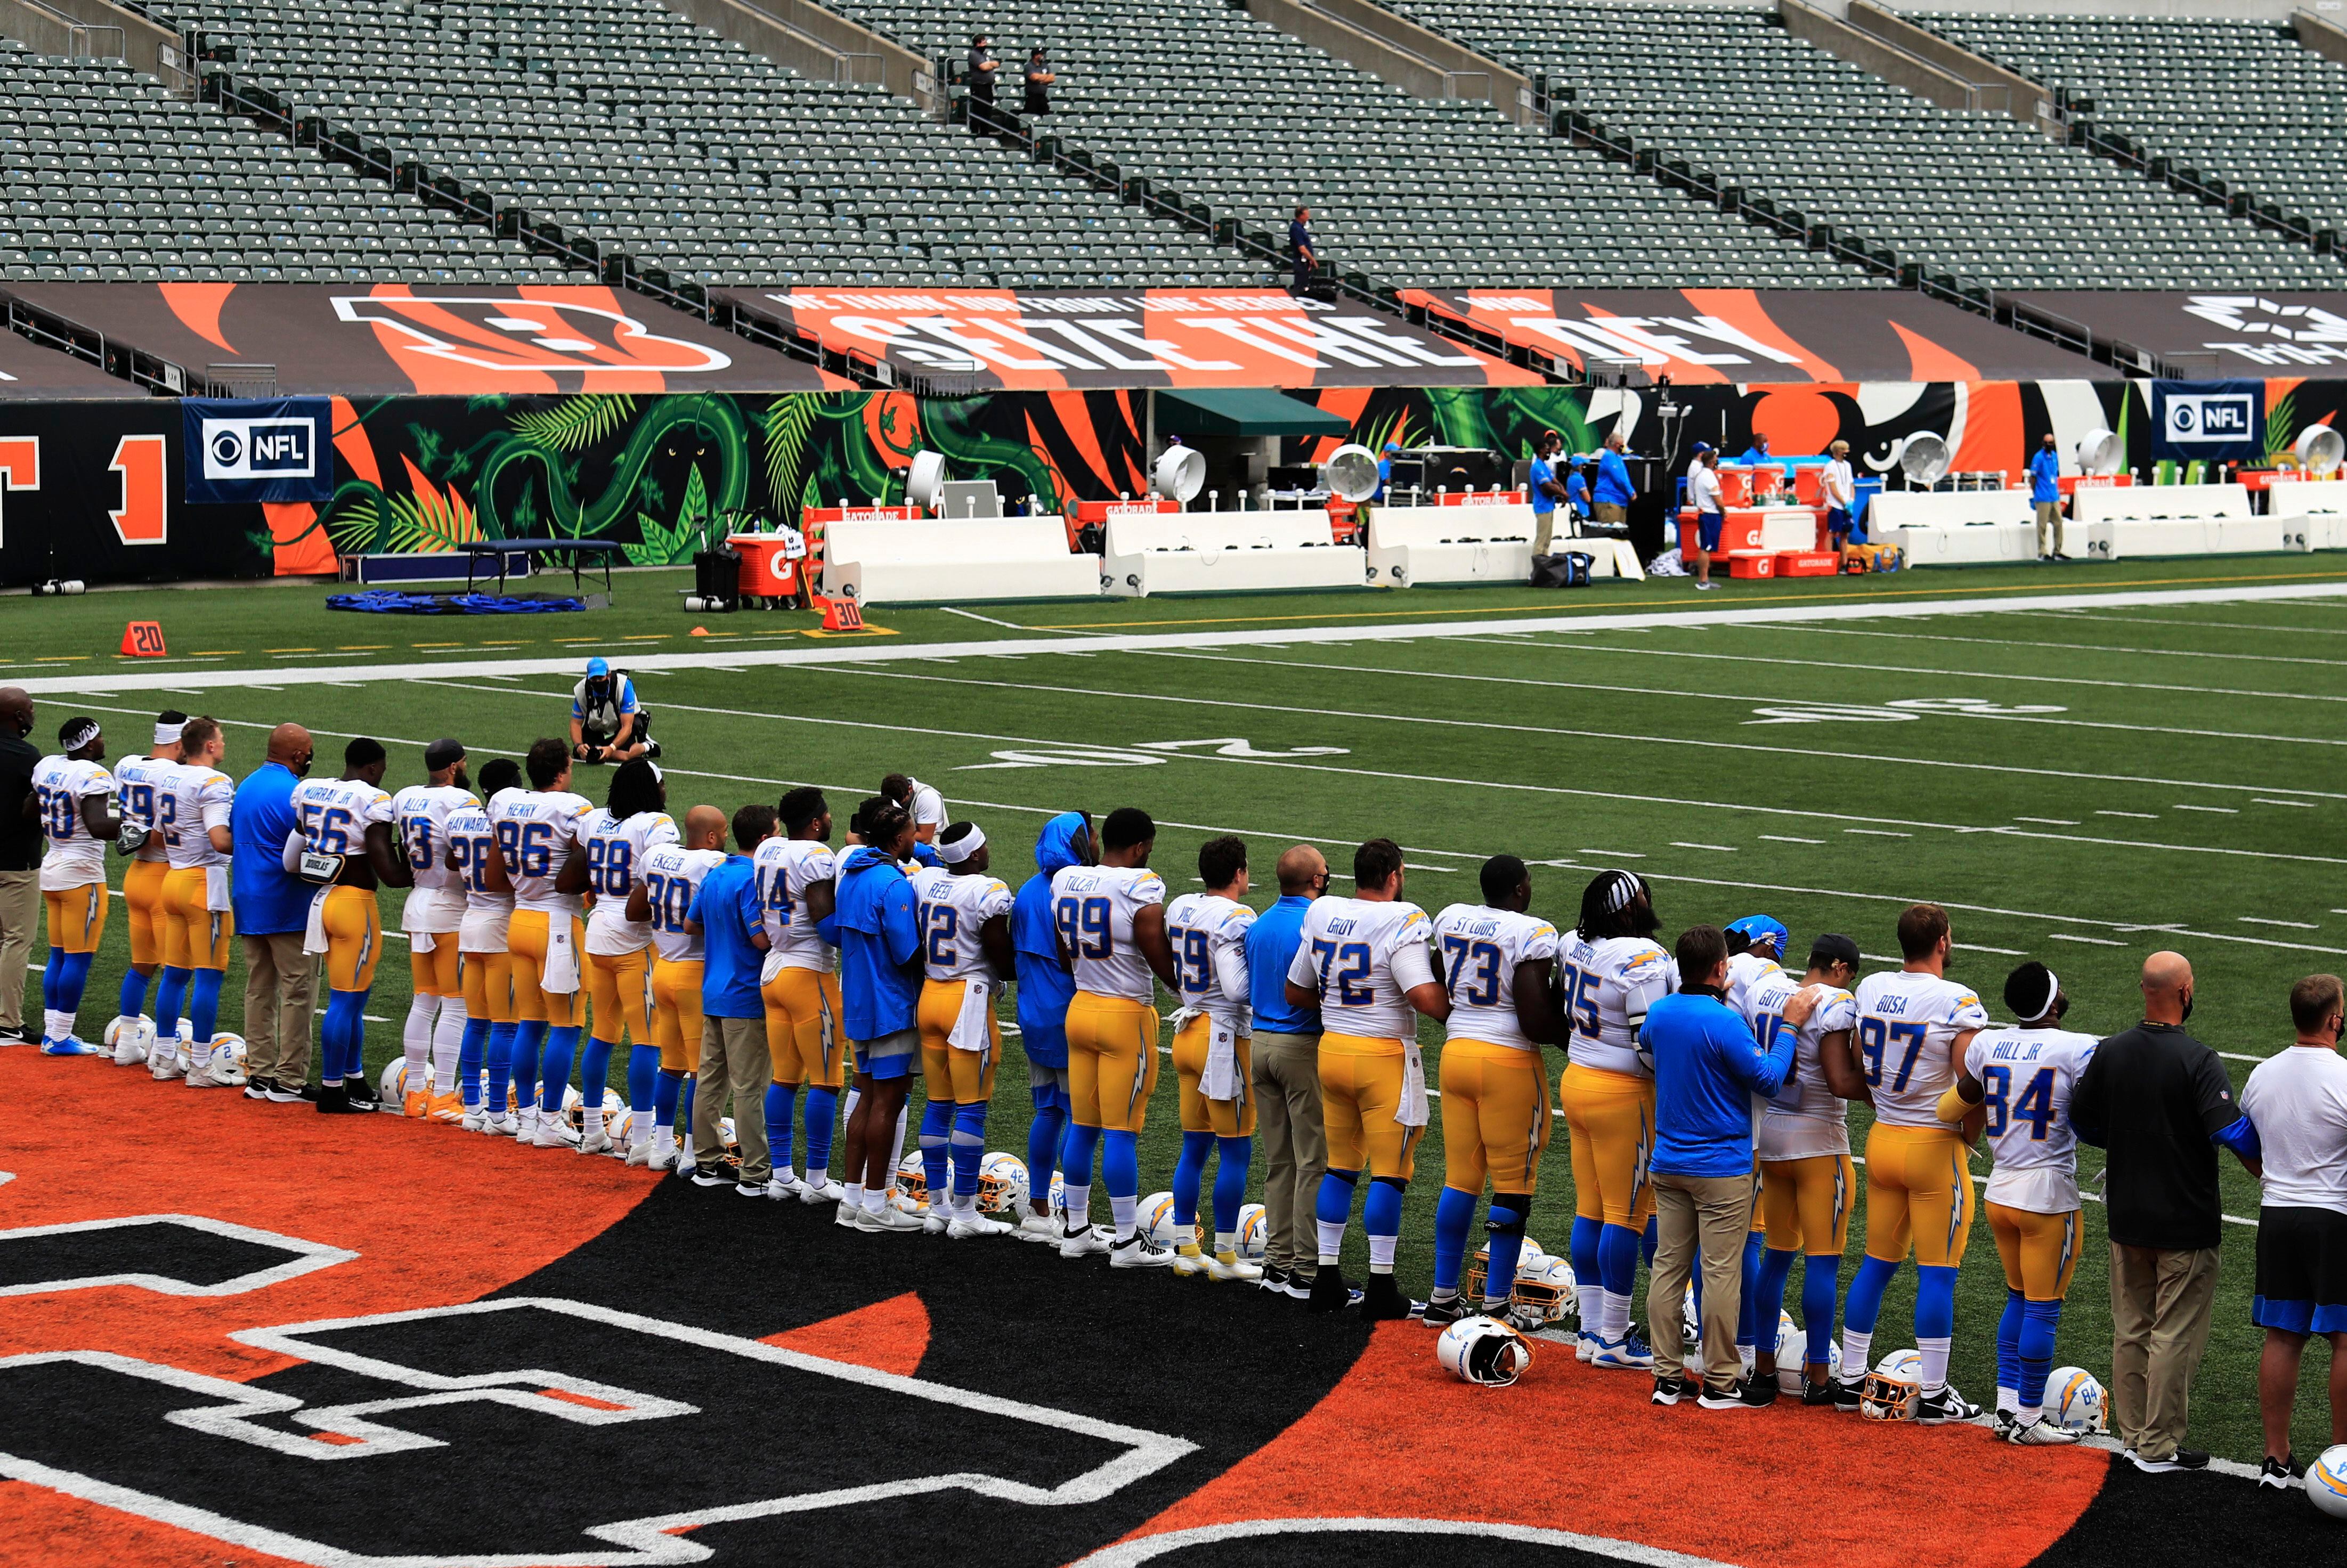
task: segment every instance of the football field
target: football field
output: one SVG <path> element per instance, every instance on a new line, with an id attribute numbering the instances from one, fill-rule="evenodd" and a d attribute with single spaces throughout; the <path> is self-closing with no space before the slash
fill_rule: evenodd
<path id="1" fill-rule="evenodd" d="M 2137 1020 L 2136 971 L 2150 950 L 2180 949 L 2198 977 L 2192 1030 L 2225 1055 L 2236 1081 L 2290 1040 L 2290 984 L 2346 959 L 2347 573 L 2321 556 L 1744 585 L 1699 598 L 1681 583 L 1626 584 L 1570 597 L 1520 592 L 1194 600 L 873 612 L 885 628 L 860 638 L 809 636 L 810 615 L 734 616 L 691 637 L 669 573 L 625 576 L 619 607 L 585 615 L 432 620 L 325 614 L 315 586 L 161 589 L 0 604 L 0 679 L 34 688 L 45 748 L 66 715 L 87 711 L 106 724 L 109 757 L 140 751 L 158 707 L 214 714 L 228 727 L 230 774 L 251 771 L 269 727 L 292 719 L 318 735 L 318 773 L 336 774 L 343 737 L 371 734 L 391 748 L 389 788 L 421 780 L 423 743 L 454 733 L 480 764 L 563 729 L 577 664 L 594 652 L 632 671 L 665 751 L 670 810 L 773 799 L 792 784 L 823 785 L 838 820 L 889 771 L 914 773 L 988 832 L 994 872 L 1015 886 L 1030 872 L 1034 828 L 1058 811 L 1141 805 L 1161 826 L 1153 862 L 1175 894 L 1194 886 L 1198 845 L 1225 832 L 1248 841 L 1259 909 L 1276 896 L 1269 867 L 1290 843 L 1323 848 L 1345 892 L 1353 845 L 1383 835 L 1405 846 L 1408 897 L 1431 910 L 1475 897 L 1480 862 L 1510 852 L 1532 865 L 1534 911 L 1567 926 L 1596 870 L 1633 867 L 1653 885 L 1665 944 L 1685 926 L 1765 912 L 1789 927 L 1797 958 L 1821 931 L 1850 934 L 1875 968 L 1896 965 L 1893 920 L 1908 902 L 1937 900 L 1952 915 L 1953 967 L 2001 1021 L 2004 975 L 2026 957 L 2056 969 L 2073 1002 L 2067 1027 L 2108 1034 Z M 2257 1462 L 2256 1330 L 2248 1323 L 2257 1187 L 2226 1158 L 2226 1243 L 2214 1338 L 2194 1394 L 2193 1434 L 2225 1460 Z M 1987 1401 L 2004 1284 L 1983 1218 L 1961 1276 L 1952 1381 Z M 2099 1204 L 2088 1203 L 2086 1243 L 2055 1358 L 2107 1376 L 2110 1319 Z M 1441 1160 L 1439 1102 L 1405 1212 L 1403 1285 L 1424 1296 Z M 403 945 L 394 941 L 373 992 L 369 1070 L 397 1055 L 409 985 Z M 1530 1232 L 1560 1253 L 1571 1223 L 1573 1181 L 1559 1124 Z M 1171 1071 L 1159 1084 L 1143 1151 L 1143 1191 L 1168 1186 L 1179 1137 Z M 988 1146 L 1023 1150 L 1028 1101 L 1018 1051 L 1006 1050 Z M 118 906 L 80 1016 L 87 1035 L 109 1018 L 128 943 Z M 161 620 L 172 657 L 151 665 L 111 654 L 126 619 Z M 2320 1451 L 2324 1350 L 2307 1356 L 2296 1450 Z M 1876 1352 L 1911 1343 L 1912 1268 L 1887 1300 Z M 220 1026 L 238 1027 L 241 965 L 227 984 Z M 582 767 L 573 786 L 600 802 L 605 776 Z M 51 1071 L 114 1075 L 110 1065 L 59 1061 Z M 1440 1030 L 1422 1032 L 1433 1079 Z"/>

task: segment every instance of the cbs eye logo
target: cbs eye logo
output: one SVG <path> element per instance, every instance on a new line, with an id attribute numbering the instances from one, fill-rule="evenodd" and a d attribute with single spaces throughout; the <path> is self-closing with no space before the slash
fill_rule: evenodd
<path id="1" fill-rule="evenodd" d="M 2198 410 L 2193 405 L 2180 403 L 2172 406 L 2170 412 L 2170 423 L 2172 429 L 2180 434 L 2188 434 L 2194 430 L 2198 423 Z"/>
<path id="2" fill-rule="evenodd" d="M 220 429 L 212 435 L 209 446 L 209 453 L 212 463 L 219 468 L 234 468 L 241 464 L 244 452 L 244 441 L 241 432 L 231 429 Z"/>

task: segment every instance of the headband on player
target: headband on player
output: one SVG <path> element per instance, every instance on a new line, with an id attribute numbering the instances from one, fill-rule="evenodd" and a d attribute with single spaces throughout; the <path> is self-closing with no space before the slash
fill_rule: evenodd
<path id="1" fill-rule="evenodd" d="M 2044 997 L 2034 1011 L 2019 1013 L 2019 1022 L 2034 1023 L 2046 1017 L 2051 1011 L 2060 995 L 2059 979 L 2049 968 L 2045 972 L 2046 989 Z"/>
<path id="2" fill-rule="evenodd" d="M 948 865 L 958 865 L 969 859 L 986 845 L 986 839 L 981 828 L 972 823 L 969 832 L 964 836 L 949 841 L 941 841 L 934 845 L 940 861 Z"/>
<path id="3" fill-rule="evenodd" d="M 185 723 L 166 723 L 159 722 L 154 726 L 153 746 L 159 748 L 179 743 Z"/>
<path id="4" fill-rule="evenodd" d="M 100 733 L 100 727 L 97 722 L 87 717 L 77 717 L 68 721 L 60 732 L 60 744 L 65 752 L 70 753 L 85 746 L 97 738 Z"/>

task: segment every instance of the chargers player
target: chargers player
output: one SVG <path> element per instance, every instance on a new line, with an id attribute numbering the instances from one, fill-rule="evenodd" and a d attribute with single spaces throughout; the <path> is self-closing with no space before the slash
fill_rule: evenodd
<path id="1" fill-rule="evenodd" d="M 1181 895 L 1169 905 L 1164 920 L 1180 981 L 1175 989 L 1182 1005 L 1173 1042 L 1173 1059 L 1179 1084 L 1183 1143 L 1171 1186 L 1176 1235 L 1174 1271 L 1219 1280 L 1259 1281 L 1262 1268 L 1237 1258 L 1236 1232 L 1251 1163 L 1256 1114 L 1252 1081 L 1250 977 L 1244 942 L 1255 913 L 1241 901 L 1249 887 L 1245 844 L 1227 835 L 1210 840 L 1199 850 L 1199 876 L 1206 891 Z M 1214 1242 L 1210 1255 L 1198 1245 L 1196 1218 L 1205 1162 L 1211 1153 L 1219 1159 L 1212 1200 Z"/>
<path id="2" fill-rule="evenodd" d="M 121 822 L 108 810 L 116 783 L 102 764 L 105 749 L 100 725 L 86 716 L 68 719 L 59 729 L 60 753 L 39 760 L 31 775 L 33 799 L 48 845 L 38 876 L 46 914 L 49 954 L 43 969 L 44 1027 L 40 1048 L 42 1054 L 80 1056 L 101 1052 L 76 1037 L 77 1014 L 88 971 L 106 924 L 108 904 L 104 859 L 106 845 L 121 832 Z"/>
<path id="3" fill-rule="evenodd" d="M 321 886 L 311 909 L 303 952 L 325 955 L 329 1000 L 321 1026 L 321 1086 L 316 1108 L 335 1114 L 378 1108 L 367 1083 L 364 1065 L 364 1009 L 382 947 L 377 887 L 410 886 L 412 876 L 406 857 L 395 845 L 393 798 L 379 786 L 388 763 L 382 744 L 360 736 L 345 746 L 345 774 L 336 780 L 303 779 L 292 790 L 289 804 L 297 825 L 282 847 L 285 868 Z"/>
<path id="4" fill-rule="evenodd" d="M 1788 930 L 1781 922 L 1765 914 L 1740 918 L 1722 928 L 1728 950 L 1727 986 L 1723 1000 L 1735 1012 L 1748 1019 L 1746 1000 L 1752 987 L 1782 973 L 1781 962 L 1791 943 Z M 1737 1338 L 1740 1358 L 1747 1378 L 1755 1367 L 1761 1337 L 1759 1276 L 1765 1250 L 1764 1173 L 1757 1156 L 1757 1138 L 1751 1209 L 1742 1263 Z M 1768 1102 L 1756 1094 L 1753 1108 L 1756 1133 Z M 1699 1269 L 1695 1282 L 1699 1306 L 1702 1286 Z M 1778 1321 L 1773 1316 L 1765 1320 L 1769 1326 Z"/>
<path id="5" fill-rule="evenodd" d="M 1286 984 L 1292 1005 L 1318 1007 L 1324 1026 L 1317 1054 L 1328 1162 L 1317 1199 L 1317 1267 L 1307 1304 L 1315 1312 L 1338 1311 L 1351 1299 L 1338 1265 L 1356 1187 L 1365 1168 L 1372 1180 L 1362 1207 L 1371 1266 L 1361 1310 L 1371 1320 L 1408 1318 L 1422 1309 L 1401 1295 L 1393 1278 L 1403 1197 L 1429 1112 L 1423 1066 L 1415 1037 L 1418 1013 L 1440 1022 L 1451 1007 L 1427 948 L 1432 927 L 1421 907 L 1400 898 L 1404 879 L 1401 853 L 1393 841 L 1378 838 L 1361 844 L 1354 856 L 1354 897 L 1323 896 L 1307 908 Z"/>
<path id="6" fill-rule="evenodd" d="M 1576 1204 L 1570 1251 L 1579 1311 L 1578 1358 L 1602 1368 L 1651 1369 L 1653 1354 L 1629 1324 L 1641 1245 L 1655 1209 L 1647 1174 L 1654 1143 L 1655 1091 L 1650 1069 L 1639 1052 L 1636 1037 L 1653 1001 L 1679 989 L 1676 959 L 1651 938 L 1659 925 L 1646 884 L 1633 872 L 1608 869 L 1584 887 L 1578 926 L 1563 942 L 1557 979 L 1572 1036 L 1558 1094 L 1570 1132 Z"/>
<path id="7" fill-rule="evenodd" d="M 1469 1314 L 1457 1291 L 1474 1213 L 1488 1176 L 1493 1192 L 1485 1226 L 1491 1239 L 1481 1311 L 1529 1330 L 1546 1321 L 1514 1319 L 1509 1305 L 1553 1114 L 1541 1045 L 1564 1045 L 1568 1030 L 1552 999 L 1553 971 L 1562 941 L 1553 923 L 1528 913 L 1531 893 L 1528 868 L 1516 856 L 1488 859 L 1479 873 L 1483 903 L 1450 905 L 1434 918 L 1432 943 L 1451 1005 L 1440 1064 L 1446 1176 L 1436 1211 L 1434 1286 L 1424 1315 L 1429 1326 L 1446 1326 Z"/>
<path id="8" fill-rule="evenodd" d="M 691 1091 L 697 1074 L 702 1030 L 702 994 L 704 958 L 702 938 L 686 920 L 707 871 L 726 861 L 727 818 L 717 807 L 701 804 L 687 812 L 681 840 L 649 850 L 626 907 L 629 919 L 649 925 L 656 955 L 651 970 L 651 1029 L 661 1057 L 651 1115 L 631 1118 L 629 1164 L 689 1173 L 693 1167 L 691 1129 Z"/>
<path id="9" fill-rule="evenodd" d="M 188 715 L 168 708 L 156 718 L 151 753 L 125 759 L 113 769 L 125 830 L 121 842 L 137 841 L 131 862 L 124 873 L 122 894 L 128 917 L 130 960 L 120 989 L 117 1018 L 108 1031 L 114 1041 L 115 1065 L 136 1065 L 147 1059 L 133 1026 L 145 1009 L 149 986 L 161 958 L 161 886 L 169 867 L 159 821 L 159 793 L 169 770 L 177 765 L 180 735 Z M 127 830 L 144 826 L 143 838 Z"/>
<path id="10" fill-rule="evenodd" d="M 1054 922 L 1062 960 L 1077 987 L 1066 1016 L 1071 1123 L 1065 1153 L 1065 1217 L 1060 1254 L 1072 1259 L 1106 1249 L 1114 1267 L 1167 1266 L 1174 1255 L 1135 1229 L 1138 1186 L 1137 1143 L 1160 1070 L 1153 976 L 1174 989 L 1179 984 L 1164 923 L 1165 885 L 1147 865 L 1156 834 L 1153 819 L 1138 807 L 1121 807 L 1102 823 L 1101 865 L 1067 866 L 1054 875 L 1051 886 Z M 1105 1245 L 1089 1222 L 1089 1195 L 1095 1147 L 1102 1147 L 1102 1173 L 1111 1197 L 1115 1239 Z"/>
<path id="11" fill-rule="evenodd" d="M 831 1178 L 829 1165 L 840 1094 L 846 1081 L 848 1044 L 840 1022 L 842 1009 L 836 947 L 824 938 L 818 927 L 834 913 L 837 859 L 828 843 L 834 823 L 823 791 L 804 785 L 784 794 L 777 808 L 782 833 L 758 845 L 753 867 L 769 947 L 762 980 L 772 1072 L 764 1111 L 775 1173 L 767 1191 L 777 1199 L 794 1195 L 805 1204 L 841 1200 L 846 1189 Z M 805 1091 L 806 1156 L 802 1178 L 793 1167 L 794 1100 L 803 1086 Z"/>
<path id="12" fill-rule="evenodd" d="M 1091 825 L 1084 813 L 1071 811 L 1053 816 L 1042 825 L 1033 852 L 1038 873 L 1022 883 L 1015 900 L 1010 922 L 1017 970 L 1016 1008 L 1033 1111 L 1028 1137 L 1029 1208 L 1013 1234 L 1020 1241 L 1060 1245 L 1066 1227 L 1051 1205 L 1050 1191 L 1071 1124 L 1065 1021 L 1075 988 L 1060 955 L 1051 890 L 1053 876 L 1070 866 L 1088 864 L 1092 856 Z"/>
<path id="13" fill-rule="evenodd" d="M 518 1141 L 553 1149 L 577 1141 L 560 1114 L 580 1031 L 578 1003 L 584 931 L 580 894 L 586 886 L 584 856 L 576 835 L 592 803 L 570 790 L 570 749 L 559 739 L 540 739 L 531 745 L 523 764 L 531 787 L 494 797 L 487 806 L 514 892 L 515 905 L 507 937 L 518 1019 L 511 1072 L 520 1099 Z"/>
<path id="14" fill-rule="evenodd" d="M 1756 1368 L 1764 1386 L 1775 1386 L 1775 1333 L 1792 1263 L 1806 1253 L 1802 1308 L 1806 1338 L 1803 1403 L 1826 1406 L 1835 1401 L 1829 1360 L 1856 1173 L 1850 1145 L 1846 1102 L 1870 1098 L 1851 1043 L 1857 1015 L 1849 988 L 1855 979 L 1860 951 L 1850 937 L 1827 933 L 1815 939 L 1801 979 L 1779 971 L 1746 989 L 1739 1009 L 1764 1050 L 1783 1022 L 1787 1005 L 1800 990 L 1814 989 L 1819 998 L 1809 1020 L 1798 1026 L 1793 1069 L 1777 1100 L 1766 1101 L 1754 1132 L 1763 1176 L 1761 1194 L 1766 1242 L 1752 1317 L 1761 1327 Z"/>
<path id="15" fill-rule="evenodd" d="M 402 1040 L 408 1073 L 403 1114 L 446 1123 L 460 1123 L 465 1113 L 456 1081 L 469 1017 L 463 985 L 460 938 L 466 899 L 463 880 L 446 863 L 446 821 L 453 812 L 480 804 L 470 790 L 463 744 L 444 737 L 425 747 L 426 783 L 405 787 L 392 796 L 395 827 L 413 880 L 399 921 L 409 940 L 413 996 Z"/>
<path id="16" fill-rule="evenodd" d="M 516 1135 L 520 1125 L 508 1108 L 511 1063 L 517 1024 L 507 939 L 515 900 L 487 805 L 475 804 L 455 808 L 442 825 L 447 845 L 443 858 L 464 890 L 465 907 L 459 927 L 459 965 L 467 1017 L 457 1064 L 465 1129 L 497 1135 Z M 497 758 L 485 764 L 479 779 L 480 793 L 491 805 L 519 784 L 519 767 L 509 759 Z"/>
<path id="17" fill-rule="evenodd" d="M 214 1075 L 209 1060 L 221 988 L 235 930 L 230 890 L 233 783 L 217 767 L 224 755 L 224 736 L 217 721 L 202 716 L 188 720 L 181 730 L 180 759 L 157 787 L 156 806 L 169 864 L 158 903 L 163 917 L 162 969 L 156 991 L 156 1043 L 149 1069 L 158 1080 L 185 1077 L 196 1087 L 227 1086 L 234 1074 Z M 194 1049 L 184 1061 L 176 1042 L 181 1008 L 188 1012 Z"/>
<path id="18" fill-rule="evenodd" d="M 921 931 L 925 984 L 917 1007 L 926 1098 L 919 1139 L 930 1201 L 924 1229 L 956 1239 L 1007 1234 L 1010 1226 L 979 1214 L 976 1206 L 988 1112 L 1001 1045 L 994 1002 L 1014 965 L 1009 924 L 1014 897 L 1004 882 L 987 875 L 989 860 L 985 835 L 978 825 L 966 821 L 948 824 L 935 842 L 940 866 L 921 867 L 910 879 Z"/>
<path id="19" fill-rule="evenodd" d="M 592 904 L 585 938 L 585 977 L 592 1006 L 589 1040 L 581 1061 L 582 1124 L 579 1153 L 620 1155 L 605 1126 L 603 1101 L 611 1057 L 625 1039 L 631 1046 L 627 1070 L 628 1102 L 649 1112 L 659 1060 L 648 1017 L 651 929 L 627 916 L 628 904 L 643 863 L 652 847 L 679 841 L 676 825 L 664 812 L 665 788 L 659 767 L 644 757 L 624 762 L 612 776 L 606 806 L 582 818 L 579 833 Z"/>
<path id="20" fill-rule="evenodd" d="M 1973 1200 L 1967 1154 L 1984 1117 L 1976 1110 L 1956 1129 L 1937 1117 L 1942 1095 L 1957 1081 L 1972 1038 L 1989 1022 L 1973 991 L 1943 977 L 1951 948 L 1948 915 L 1935 904 L 1916 904 L 1902 913 L 1896 927 L 1904 961 L 1901 971 L 1869 976 L 1855 992 L 1856 1036 L 1862 1071 L 1876 1115 L 1867 1141 L 1866 1251 L 1845 1299 L 1843 1374 L 1835 1407 L 1857 1411 L 1883 1292 L 1912 1245 L 1920 1274 L 1914 1322 L 1922 1365 L 1916 1420 L 1925 1425 L 1967 1420 L 1980 1413 L 1947 1389 L 1956 1275 L 1968 1243 Z"/>
<path id="21" fill-rule="evenodd" d="M 2072 1091 L 2099 1044 L 2097 1037 L 2060 1028 L 2069 1002 L 2052 970 L 2034 960 L 2015 968 L 2004 984 L 2004 999 L 2019 1026 L 1981 1030 L 1967 1044 L 1960 1074 L 1936 1107 L 1941 1120 L 1954 1124 L 1981 1111 L 1994 1161 L 1983 1198 L 2009 1289 L 1998 1332 L 1997 1425 L 2010 1442 L 2025 1446 L 2058 1446 L 2077 1443 L 2082 1434 L 2043 1420 L 2043 1401 L 2063 1305 L 2078 1257 L 2083 1231 L 2076 1173 L 2076 1132 L 2068 1117 Z"/>

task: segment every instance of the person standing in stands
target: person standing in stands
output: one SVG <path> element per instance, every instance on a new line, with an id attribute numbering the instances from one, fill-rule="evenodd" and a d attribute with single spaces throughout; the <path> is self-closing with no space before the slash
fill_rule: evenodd
<path id="1" fill-rule="evenodd" d="M 1591 499 L 1596 523 L 1618 528 L 1627 524 L 1627 509 L 1636 494 L 1622 455 L 1626 447 L 1626 436 L 1618 426 L 1605 437 L 1598 461 L 1598 473 Z"/>
<path id="2" fill-rule="evenodd" d="M 2028 468 L 2031 483 L 2031 497 L 2035 512 L 2039 559 L 2064 560 L 2070 559 L 2063 551 L 2063 521 L 2058 481 L 2062 468 L 2055 436 L 2050 430 L 2043 436 L 2039 451 L 2032 456 Z M 2049 528 L 2053 545 L 2048 550 Z"/>
<path id="3" fill-rule="evenodd" d="M 973 36 L 968 60 L 968 80 L 969 97 L 968 118 L 971 134 L 987 135 L 994 128 L 994 108 L 999 63 L 993 56 L 989 36 L 981 32 Z"/>
<path id="4" fill-rule="evenodd" d="M 1698 590 L 1708 590 L 1714 586 L 1710 579 L 1711 555 L 1720 545 L 1724 529 L 1724 505 L 1717 470 L 1717 452 L 1706 444 L 1697 442 L 1686 478 L 1686 500 L 1696 516 L 1696 547 L 1695 554 Z"/>
<path id="5" fill-rule="evenodd" d="M 1532 554 L 1536 558 L 1551 553 L 1556 504 L 1567 495 L 1555 472 L 1553 460 L 1562 446 L 1561 437 L 1553 430 L 1542 431 L 1535 444 L 1535 455 L 1530 467 L 1529 482 L 1535 528 Z"/>
<path id="6" fill-rule="evenodd" d="M 1024 71 L 1024 112 L 1031 117 L 1051 113 L 1047 91 L 1057 80 L 1047 62 L 1045 49 L 1038 44 L 1031 51 Z"/>
<path id="7" fill-rule="evenodd" d="M 1310 213 L 1307 206 L 1299 204 L 1291 221 L 1288 239 L 1294 260 L 1294 272 L 1291 292 L 1300 298 L 1306 294 L 1317 268 L 1317 247 L 1309 228 Z"/>

